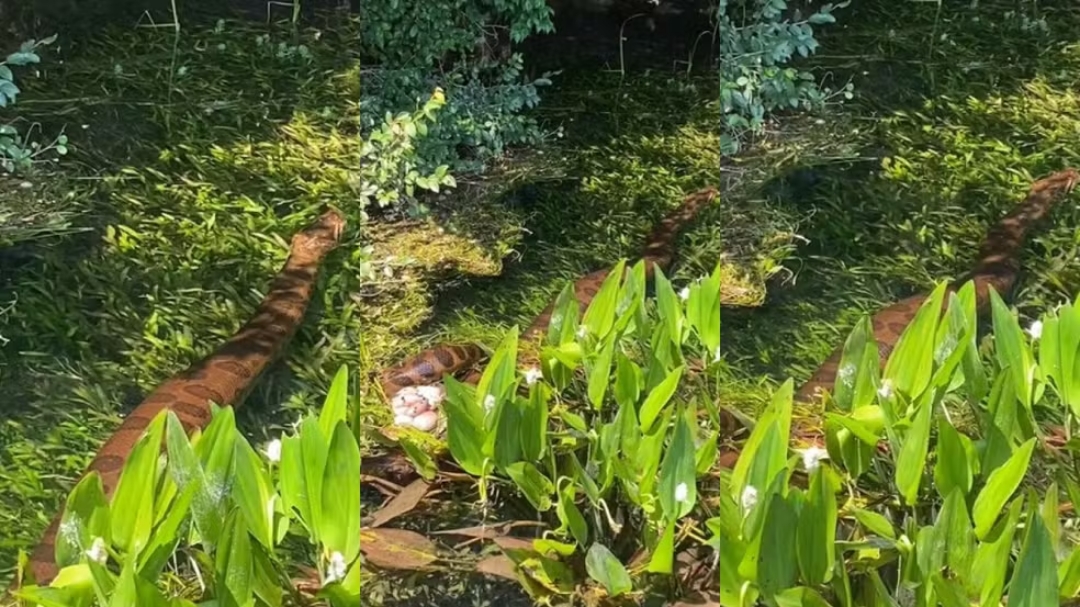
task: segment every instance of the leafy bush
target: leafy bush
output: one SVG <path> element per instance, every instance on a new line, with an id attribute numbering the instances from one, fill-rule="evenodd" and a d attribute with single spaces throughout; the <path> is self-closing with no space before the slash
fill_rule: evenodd
<path id="1" fill-rule="evenodd" d="M 361 103 L 361 136 L 380 138 L 372 130 L 388 127 L 382 116 L 414 111 L 420 96 L 437 89 L 444 92 L 437 114 L 421 110 L 427 124 L 408 145 L 396 146 L 393 158 L 383 161 L 401 168 L 381 171 L 366 187 L 382 204 L 412 199 L 415 186 L 432 190 L 410 177 L 414 171 L 440 181 L 447 173 L 483 171 L 486 162 L 501 155 L 508 146 L 537 144 L 542 134 L 535 120 L 520 114 L 538 103 L 537 88 L 550 83 L 545 76 L 529 83 L 522 81 L 522 58 L 518 53 L 504 57 L 499 51 L 510 41 L 519 42 L 532 33 L 551 31 L 550 10 L 543 0 L 485 2 L 478 0 L 441 0 L 437 2 L 411 3 L 398 0 L 375 0 L 361 3 L 361 55 L 370 60 L 364 70 Z"/>
<path id="2" fill-rule="evenodd" d="M 39 143 L 28 141 L 25 134 L 21 134 L 10 122 L 0 124 L 0 169 L 8 173 L 19 171 L 24 172 L 30 169 L 36 157 L 51 149 L 62 155 L 66 154 L 67 137 L 60 134 L 53 143 L 43 148 Z M 0 64 L 0 108 L 6 108 L 15 103 L 21 89 L 15 84 L 15 76 L 12 67 L 22 67 L 40 62 L 40 57 L 35 50 L 42 46 L 52 44 L 56 39 L 55 35 L 42 40 L 29 40 L 20 45 L 19 50 L 8 55 Z"/>
<path id="3" fill-rule="evenodd" d="M 49 587 L 25 586 L 16 596 L 49 606 L 118 605 L 193 607 L 197 604 L 185 597 L 167 598 L 159 586 L 172 575 L 197 575 L 206 587 L 198 605 L 282 605 L 283 594 L 296 592 L 288 563 L 307 561 L 318 571 L 318 595 L 335 607 L 358 604 L 360 579 L 360 463 L 358 416 L 347 418 L 349 373 L 342 367 L 335 378 L 320 414 L 303 417 L 292 435 L 269 444 L 261 456 L 237 429 L 232 408 L 215 408 L 210 426 L 189 440 L 174 413 L 164 411 L 158 415 L 132 451 L 111 501 L 104 498 L 100 476 L 95 472 L 84 477 L 68 497 L 56 548 L 57 563 L 64 568 Z M 284 550 L 286 537 L 299 537 L 308 548 L 306 558 Z M 164 439 L 164 466 L 157 465 Z"/>
<path id="4" fill-rule="evenodd" d="M 646 304 L 644 266 L 639 263 L 626 273 L 621 262 L 610 274 L 579 322 L 577 302 L 569 285 L 559 296 L 540 355 L 540 369 L 517 369 L 518 333 L 513 329 L 496 350 L 476 388 L 447 378 L 445 406 L 449 452 L 462 469 L 480 479 L 482 501 L 491 483 L 510 483 L 551 527 L 528 548 L 507 548 L 501 558 L 523 586 L 536 601 L 567 600 L 578 593 L 624 598 L 652 591 L 656 575 L 670 579 L 677 553 L 716 555 L 716 519 L 709 519 L 709 484 L 718 455 L 719 411 L 712 374 L 719 371 L 720 269 L 678 292 L 661 272 L 656 275 L 656 306 Z M 433 476 L 433 464 L 407 434 L 400 439 L 422 475 Z M 630 562 L 644 553 L 645 561 Z"/>
<path id="5" fill-rule="evenodd" d="M 782 67 L 791 62 L 796 53 L 806 58 L 820 46 L 814 36 L 813 25 L 835 23 L 834 10 L 849 5 L 849 0 L 837 4 L 827 3 L 805 17 L 797 10 L 793 12 L 794 21 L 786 13 L 789 3 L 785 0 L 719 0 L 718 12 L 720 49 L 721 106 L 724 119 L 721 137 L 721 150 L 724 155 L 737 153 L 743 133 L 761 131 L 767 114 L 784 109 L 819 109 L 830 96 L 831 89 L 820 87 L 812 73 L 791 67 Z M 852 86 L 850 82 L 841 92 L 850 99 Z"/>
<path id="6" fill-rule="evenodd" d="M 719 520 L 721 604 L 727 607 L 754 605 L 832 605 L 875 607 L 900 604 L 948 606 L 1055 605 L 1080 594 L 1080 554 L 1075 537 L 1061 524 L 1059 501 L 1063 489 L 1074 505 L 1080 497 L 1080 485 L 1063 470 L 1035 458 L 1035 446 L 1044 441 L 1035 416 L 1044 412 L 1071 420 L 1080 412 L 1080 379 L 1074 366 L 1080 346 L 1080 302 L 1047 313 L 1025 332 L 996 293 L 992 293 L 993 347 L 984 361 L 976 337 L 975 290 L 969 283 L 950 297 L 944 316 L 945 284 L 934 291 L 901 338 L 882 373 L 868 318 L 856 328 L 846 342 L 837 386 L 824 417 L 825 450 L 813 446 L 790 460 L 787 437 L 792 425 L 792 383 L 786 382 L 757 421 L 733 471 L 723 474 Z M 800 458 L 807 477 L 796 483 Z M 1077 445 L 1069 440 L 1064 449 L 1073 452 Z M 1034 486 L 1019 490 L 1026 477 Z"/>
<path id="7" fill-rule="evenodd" d="M 419 3 L 396 0 L 368 0 L 360 4 L 360 13 L 362 53 L 384 66 L 430 68 L 455 56 L 469 60 L 492 51 L 489 47 L 507 41 L 520 42 L 533 33 L 554 31 L 547 0 L 441 0 Z"/>

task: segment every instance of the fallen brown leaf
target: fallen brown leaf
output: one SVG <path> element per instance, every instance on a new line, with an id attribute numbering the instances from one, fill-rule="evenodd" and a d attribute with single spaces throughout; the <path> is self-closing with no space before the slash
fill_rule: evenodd
<path id="1" fill-rule="evenodd" d="M 383 569 L 410 570 L 414 571 L 423 570 L 438 559 L 435 544 L 425 536 L 408 530 L 388 528 L 366 528 L 361 530 L 361 549 L 370 564 Z"/>
<path id="2" fill-rule="evenodd" d="M 505 555 L 499 554 L 483 559 L 476 564 L 476 569 L 478 572 L 504 578 L 513 581 L 518 581 L 515 563 Z"/>
<path id="3" fill-rule="evenodd" d="M 417 479 L 404 488 L 392 499 L 372 515 L 365 525 L 372 528 L 380 527 L 392 520 L 413 511 L 428 492 L 430 485 L 422 479 Z"/>

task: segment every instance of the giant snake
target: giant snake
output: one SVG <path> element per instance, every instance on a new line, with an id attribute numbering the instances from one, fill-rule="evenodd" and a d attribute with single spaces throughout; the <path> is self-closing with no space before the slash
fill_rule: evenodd
<path id="1" fill-rule="evenodd" d="M 485 357 L 484 351 L 476 344 L 440 344 L 418 354 L 399 365 L 384 371 L 380 377 L 383 393 L 387 399 L 392 399 L 404 389 L 435 384 L 448 375 L 457 375 L 467 370 L 463 382 L 476 385 L 482 376 L 475 366 Z M 640 259 L 643 263 L 647 280 L 652 277 L 656 268 L 667 269 L 674 259 L 677 235 L 706 207 L 719 196 L 716 188 L 707 188 L 686 196 L 683 202 L 660 221 L 648 236 Z M 363 459 L 362 470 L 365 474 L 388 478 L 401 482 L 416 472 L 398 450 L 384 455 Z M 578 279 L 573 285 L 574 295 L 579 307 L 579 314 L 585 310 L 599 291 L 612 268 L 604 268 L 590 273 Z M 520 336 L 521 343 L 529 343 L 547 331 L 556 303 L 552 302 L 537 316 Z M 525 369 L 539 366 L 535 350 L 524 349 L 518 354 L 517 369 Z"/>
<path id="2" fill-rule="evenodd" d="M 1070 168 L 1050 175 L 1035 182 L 1032 186 L 1027 197 L 990 229 L 981 246 L 975 263 L 968 273 L 948 286 L 947 293 L 955 291 L 968 282 L 972 282 L 975 288 L 977 313 L 983 315 L 989 307 L 991 288 L 1000 295 L 1005 296 L 1013 289 L 1020 271 L 1019 252 L 1030 229 L 1049 214 L 1056 202 L 1071 191 L 1080 180 L 1080 173 Z M 884 366 L 904 331 L 911 322 L 929 295 L 920 293 L 879 310 L 872 318 L 872 335 L 877 344 L 880 366 Z M 843 353 L 843 345 L 839 345 L 829 357 L 795 393 L 794 400 L 799 403 L 812 404 L 819 402 L 824 393 L 832 390 L 835 385 Z M 726 450 L 720 457 L 722 467 L 732 467 L 739 453 L 734 450 Z M 806 429 L 799 437 L 809 442 L 820 443 L 819 429 Z M 736 421 L 728 419 L 729 425 L 734 426 Z"/>
<path id="3" fill-rule="evenodd" d="M 99 473 L 106 497 L 112 496 L 130 452 L 155 416 L 165 409 L 173 411 L 189 434 L 208 425 L 211 417 L 210 402 L 238 407 L 267 368 L 280 355 L 300 325 L 313 292 L 318 271 L 325 256 L 337 246 L 345 223 L 341 215 L 332 211 L 323 215 L 316 223 L 294 236 L 288 258 L 250 320 L 218 349 L 184 371 L 163 383 L 135 408 L 99 450 L 84 474 Z M 481 375 L 474 368 L 486 354 L 478 345 L 441 344 L 429 349 L 382 373 L 381 382 L 387 399 L 409 386 L 421 386 L 441 381 L 443 377 L 474 369 L 464 381 L 476 383 Z M 717 196 L 717 190 L 709 188 L 690 195 L 652 230 L 642 257 L 648 277 L 658 268 L 668 268 L 674 256 L 675 240 L 681 229 Z M 37 585 L 48 585 L 60 571 L 53 556 L 62 513 L 56 516 L 31 554 L 28 566 Z M 574 291 L 581 310 L 586 308 L 611 270 L 606 268 L 589 274 L 574 283 Z M 544 332 L 555 308 L 552 302 L 521 335 L 523 341 Z M 528 363 L 528 353 L 517 362 Z"/>
<path id="4" fill-rule="evenodd" d="M 181 373 L 164 382 L 133 410 L 100 449 L 84 473 L 98 472 L 107 498 L 113 494 L 124 466 L 133 448 L 153 419 L 163 410 L 172 410 L 188 434 L 206 427 L 211 418 L 210 402 L 237 407 L 250 392 L 261 375 L 281 353 L 301 323 L 314 290 L 318 270 L 325 256 L 337 246 L 345 222 L 340 214 L 330 211 L 321 216 L 315 223 L 293 237 L 288 258 L 250 320 L 216 350 Z M 60 572 L 53 555 L 62 516 L 57 514 L 30 556 L 29 567 L 36 583 L 45 586 Z"/>

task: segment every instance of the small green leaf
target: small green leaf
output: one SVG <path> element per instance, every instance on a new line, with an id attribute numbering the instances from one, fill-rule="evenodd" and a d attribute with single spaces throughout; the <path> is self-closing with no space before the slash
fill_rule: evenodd
<path id="1" fill-rule="evenodd" d="M 976 499 L 973 509 L 976 536 L 981 540 L 985 540 L 994 523 L 1002 511 L 1004 505 L 1019 486 L 1027 470 L 1034 447 L 1036 439 L 1032 438 L 1027 441 L 1000 467 L 992 472 L 983 488 Z"/>
<path id="2" fill-rule="evenodd" d="M 1008 604 L 1012 607 L 1044 607 L 1058 603 L 1058 589 L 1057 566 L 1054 550 L 1041 516 L 1028 516 L 1029 526 L 1027 536 L 1016 566 L 1009 588 Z"/>
<path id="3" fill-rule="evenodd" d="M 611 597 L 617 597 L 629 593 L 632 589 L 632 582 L 628 572 L 623 565 L 607 547 L 599 543 L 594 543 L 590 548 L 586 556 L 586 569 L 590 577 L 602 585 Z"/>
<path id="4" fill-rule="evenodd" d="M 639 412 L 639 421 L 642 432 L 649 433 L 657 417 L 673 396 L 677 389 L 685 367 L 680 366 L 672 370 L 659 385 L 648 394 Z"/>
<path id="5" fill-rule="evenodd" d="M 554 491 L 554 487 L 552 483 L 536 466 L 529 462 L 517 462 L 505 468 L 507 474 L 519 488 L 533 507 L 542 512 L 548 511 L 552 506 L 551 496 Z"/>

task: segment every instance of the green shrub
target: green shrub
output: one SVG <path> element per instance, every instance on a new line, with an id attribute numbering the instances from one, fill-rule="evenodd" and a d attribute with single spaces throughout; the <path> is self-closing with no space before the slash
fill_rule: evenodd
<path id="1" fill-rule="evenodd" d="M 718 12 L 720 49 L 721 107 L 724 118 L 721 136 L 721 151 L 725 155 L 737 153 L 743 134 L 761 131 L 767 114 L 785 109 L 815 110 L 822 107 L 832 92 L 829 88 L 822 89 L 811 72 L 787 66 L 797 54 L 806 58 L 820 46 L 814 36 L 813 25 L 835 23 L 834 10 L 849 5 L 849 0 L 837 4 L 827 3 L 804 17 L 798 9 L 792 14 L 786 14 L 789 3 L 785 0 L 719 0 Z M 841 92 L 850 99 L 852 86 L 848 84 Z"/>
<path id="2" fill-rule="evenodd" d="M 1071 426 L 1080 410 L 1080 379 L 1074 364 L 1080 349 L 1080 306 L 1074 303 L 1048 313 L 1025 332 L 997 294 L 992 294 L 993 347 L 984 361 L 977 340 L 974 284 L 968 284 L 948 298 L 948 311 L 939 318 L 946 285 L 934 291 L 904 334 L 881 373 L 869 318 L 859 325 L 846 342 L 837 385 L 822 419 L 826 449 L 812 447 L 789 459 L 788 435 L 792 424 L 792 384 L 789 380 L 775 394 L 771 406 L 758 418 L 733 471 L 722 476 L 719 524 L 721 605 L 827 605 L 881 607 L 898 604 L 955 606 L 1057 605 L 1080 594 L 1080 554 L 1075 537 L 1065 532 L 1058 509 L 1062 492 L 1078 504 L 1080 487 L 1066 470 L 1034 456 L 1042 437 L 1035 415 L 1051 414 Z M 794 483 L 800 460 L 808 480 Z M 1071 453 L 1077 448 L 1071 440 L 1064 449 Z"/>
<path id="3" fill-rule="evenodd" d="M 413 202 L 414 188 L 432 189 L 406 177 L 415 173 L 440 181 L 448 173 L 484 171 L 487 162 L 502 155 L 508 146 L 538 144 L 542 133 L 535 120 L 521 114 L 539 102 L 538 88 L 550 83 L 546 77 L 523 82 L 521 55 L 504 56 L 498 50 L 510 41 L 519 42 L 532 33 L 551 31 L 550 11 L 544 0 L 524 0 L 488 2 L 479 0 L 441 0 L 437 2 L 411 3 L 398 0 L 375 0 L 361 3 L 361 55 L 365 60 L 361 91 L 361 137 L 383 139 L 373 131 L 388 127 L 384 115 L 402 116 L 415 112 L 422 98 L 439 88 L 445 93 L 445 104 L 440 103 L 438 112 L 423 110 L 425 125 L 408 144 L 395 146 L 392 158 L 378 162 L 395 164 L 400 170 L 381 171 L 376 180 L 368 180 L 367 188 L 381 203 Z"/>

